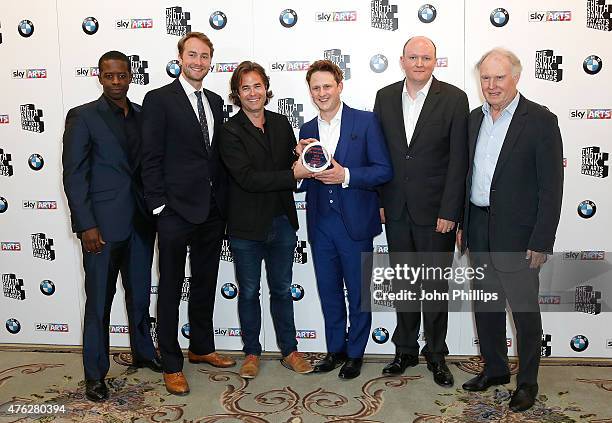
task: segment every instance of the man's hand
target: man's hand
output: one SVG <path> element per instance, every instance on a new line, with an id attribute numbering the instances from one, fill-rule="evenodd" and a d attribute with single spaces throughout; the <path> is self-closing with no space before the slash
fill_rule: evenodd
<path id="1" fill-rule="evenodd" d="M 294 162 L 292 166 L 293 174 L 295 179 L 298 180 L 309 178 L 312 178 L 314 174 L 305 168 L 301 160 L 300 161 L 299 159 Z"/>
<path id="2" fill-rule="evenodd" d="M 439 218 L 437 218 L 436 232 L 441 233 L 447 233 L 451 231 L 455 228 L 455 222 Z"/>
<path id="3" fill-rule="evenodd" d="M 382 224 L 384 224 L 386 223 L 385 216 L 384 208 L 381 207 L 379 210 L 380 212 L 380 219 Z"/>
<path id="4" fill-rule="evenodd" d="M 531 260 L 530 264 L 530 268 L 534 269 L 539 267 L 544 264 L 547 260 L 547 254 L 530 250 L 527 250 L 525 258 L 527 260 Z"/>
<path id="5" fill-rule="evenodd" d="M 299 156 L 301 155 L 303 150 L 305 146 L 313 142 L 319 141 L 313 138 L 310 138 L 306 139 L 301 139 L 298 143 L 295 148 L 295 153 Z"/>
<path id="6" fill-rule="evenodd" d="M 87 253 L 94 253 L 99 254 L 103 247 L 106 243 L 102 238 L 99 228 L 95 227 L 82 232 L 81 233 L 81 239 L 82 245 L 84 249 Z"/>
<path id="7" fill-rule="evenodd" d="M 342 184 L 345 179 L 345 173 L 344 168 L 337 162 L 332 157 L 332 168 L 315 174 L 314 177 L 318 180 L 325 184 Z"/>

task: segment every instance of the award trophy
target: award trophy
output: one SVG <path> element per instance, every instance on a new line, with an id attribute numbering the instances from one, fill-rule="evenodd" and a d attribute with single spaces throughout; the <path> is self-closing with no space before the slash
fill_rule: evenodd
<path id="1" fill-rule="evenodd" d="M 301 159 L 303 164 L 306 169 L 312 172 L 320 172 L 326 170 L 331 163 L 331 156 L 320 141 L 315 141 L 305 146 L 302 152 Z"/>

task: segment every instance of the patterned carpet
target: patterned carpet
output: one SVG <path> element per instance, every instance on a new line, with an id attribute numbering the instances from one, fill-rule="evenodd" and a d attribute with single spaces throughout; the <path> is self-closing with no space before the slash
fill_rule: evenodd
<path id="1" fill-rule="evenodd" d="M 260 376 L 248 382 L 237 375 L 237 368 L 221 370 L 205 365 L 186 364 L 185 372 L 191 387 L 191 394 L 185 397 L 171 396 L 165 390 L 160 375 L 147 370 L 130 367 L 131 356 L 124 353 L 114 353 L 109 377 L 110 401 L 98 404 L 85 400 L 80 354 L 69 352 L 60 353 L 0 351 L 0 422 L 202 422 L 295 423 L 318 422 L 354 423 L 395 422 L 459 423 L 486 422 L 571 422 L 612 423 L 612 361 L 585 362 L 546 359 L 540 370 L 540 393 L 536 405 L 528 412 L 516 414 L 509 411 L 508 402 L 514 387 L 514 377 L 510 384 L 482 393 L 469 393 L 460 389 L 461 384 L 479 371 L 482 365 L 476 357 L 454 362 L 450 366 L 456 381 L 456 388 L 446 389 L 438 387 L 423 364 L 407 370 L 405 375 L 397 377 L 381 377 L 380 370 L 388 358 L 368 358 L 360 377 L 352 381 L 341 381 L 335 372 L 322 375 L 298 375 L 286 370 L 275 356 L 262 360 Z M 308 358 L 314 362 L 323 355 L 309 354 Z"/>

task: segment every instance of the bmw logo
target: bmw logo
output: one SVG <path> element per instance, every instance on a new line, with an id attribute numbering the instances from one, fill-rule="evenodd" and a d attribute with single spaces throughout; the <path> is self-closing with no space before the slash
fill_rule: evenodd
<path id="1" fill-rule="evenodd" d="M 20 331 L 21 327 L 19 321 L 13 318 L 6 320 L 6 329 L 12 334 L 16 334 Z"/>
<path id="2" fill-rule="evenodd" d="M 0 197 L 0 213 L 5 213 L 8 208 L 8 202 L 4 197 Z"/>
<path id="3" fill-rule="evenodd" d="M 238 289 L 235 284 L 231 283 L 226 283 L 221 287 L 221 292 L 222 296 L 226 299 L 234 299 L 238 294 Z"/>
<path id="4" fill-rule="evenodd" d="M 188 339 L 190 338 L 190 326 L 188 322 L 181 327 L 181 332 L 184 337 Z"/>
<path id="5" fill-rule="evenodd" d="M 376 54 L 370 58 L 370 63 L 369 61 L 370 68 L 373 72 L 377 73 L 381 73 L 385 71 L 387 69 L 388 65 L 388 60 L 384 55 L 380 54 Z"/>
<path id="6" fill-rule="evenodd" d="M 50 280 L 43 280 L 40 284 L 40 290 L 44 295 L 49 296 L 53 295 L 55 292 L 55 287 L 54 283 Z"/>
<path id="7" fill-rule="evenodd" d="M 297 301 L 301 300 L 304 296 L 304 289 L 301 285 L 297 284 L 292 284 L 290 290 L 291 288 L 291 294 L 293 301 Z"/>
<path id="8" fill-rule="evenodd" d="M 579 216 L 585 219 L 588 219 L 594 216 L 596 212 L 596 207 L 595 203 L 589 200 L 585 200 L 580 203 L 579 204 L 577 210 Z"/>
<path id="9" fill-rule="evenodd" d="M 437 13 L 436 9 L 433 5 L 429 4 L 424 4 L 426 5 L 421 6 L 418 11 L 418 17 L 421 22 L 426 23 L 430 23 L 434 21 L 437 15 Z"/>
<path id="10" fill-rule="evenodd" d="M 281 12 L 279 18 L 280 23 L 283 27 L 287 28 L 291 28 L 297 23 L 298 17 L 297 13 L 294 10 L 290 9 L 286 9 Z"/>
<path id="11" fill-rule="evenodd" d="M 585 351 L 588 348 L 589 342 L 585 335 L 576 335 L 571 339 L 570 344 L 571 349 L 576 352 L 581 352 Z"/>
<path id="12" fill-rule="evenodd" d="M 174 78 L 178 78 L 181 72 L 181 68 L 180 64 L 178 60 L 172 60 L 167 64 L 166 68 L 166 72 L 169 77 Z"/>
<path id="13" fill-rule="evenodd" d="M 31 169 L 35 171 L 38 171 L 42 169 L 44 165 L 44 160 L 42 156 L 38 154 L 35 153 L 30 156 L 28 160 L 28 164 Z"/>
<path id="14" fill-rule="evenodd" d="M 389 337 L 389 333 L 388 330 L 382 327 L 380 327 L 375 329 L 372 333 L 372 338 L 375 343 L 379 344 L 383 344 L 388 341 Z"/>
<path id="15" fill-rule="evenodd" d="M 96 33 L 99 29 L 99 25 L 97 19 L 94 17 L 88 17 L 83 20 L 82 24 L 82 28 L 84 32 L 88 35 L 92 35 Z"/>
<path id="16" fill-rule="evenodd" d="M 601 69 L 603 64 L 601 58 L 595 55 L 590 55 L 584 60 L 583 64 L 583 68 L 586 73 L 590 75 L 594 75 L 598 73 Z"/>
<path id="17" fill-rule="evenodd" d="M 32 36 L 32 35 L 34 31 L 34 25 L 31 21 L 23 19 L 19 24 L 18 27 L 18 31 L 21 36 L 26 38 Z"/>
<path id="18" fill-rule="evenodd" d="M 496 27 L 502 27 L 506 25 L 508 23 L 509 19 L 509 14 L 505 9 L 501 8 L 496 8 L 498 9 L 493 10 L 490 15 L 490 22 Z"/>
<path id="19" fill-rule="evenodd" d="M 224 28 L 226 26 L 227 22 L 227 18 L 225 14 L 220 11 L 216 11 L 211 14 L 211 15 L 209 19 L 209 22 L 212 28 L 216 30 L 220 30 Z"/>

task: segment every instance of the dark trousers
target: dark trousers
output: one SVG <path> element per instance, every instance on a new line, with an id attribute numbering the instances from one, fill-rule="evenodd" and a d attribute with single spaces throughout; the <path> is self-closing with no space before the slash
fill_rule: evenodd
<path id="1" fill-rule="evenodd" d="M 421 262 L 427 266 L 444 268 L 451 266 L 454 248 L 454 231 L 445 234 L 436 232 L 434 226 L 426 226 L 416 225 L 412 220 L 405 206 L 400 220 L 387 220 L 385 228 L 392 267 L 398 264 L 403 265 L 407 258 L 411 263 L 406 264 L 419 266 Z M 426 340 L 426 344 L 421 352 L 427 360 L 433 362 L 442 361 L 449 351 L 446 342 L 446 338 L 448 322 L 448 301 L 441 300 L 423 305 L 423 329 Z M 397 310 L 397 325 L 392 338 L 397 352 L 415 355 L 419 355 L 419 347 L 418 340 L 421 323 L 421 313 L 419 303 L 409 311 Z M 442 293 L 448 292 L 448 282 L 444 280 L 417 281 L 414 285 L 393 281 L 395 289 L 405 289 L 415 292 L 419 298 L 423 289 L 430 292 L 436 291 Z"/>
<path id="2" fill-rule="evenodd" d="M 489 213 L 472 205 L 470 211 L 467 241 L 472 267 L 486 267 L 485 277 L 482 281 L 474 280 L 473 287 L 498 296 L 498 301 L 492 303 L 474 302 L 475 319 L 481 355 L 485 363 L 485 374 L 492 377 L 505 375 L 509 373 L 508 365 L 506 335 L 506 300 L 510 307 L 516 330 L 516 339 L 520 366 L 516 384 L 536 384 L 541 353 L 542 326 L 538 300 L 539 282 L 539 269 L 530 269 L 527 265 L 524 269 L 514 272 L 504 272 L 496 270 L 489 249 Z"/>
<path id="3" fill-rule="evenodd" d="M 109 369 L 109 327 L 112 302 L 116 289 L 117 277 L 120 272 L 124 289 L 129 327 L 130 345 L 134 360 L 152 360 L 155 356 L 155 351 L 151 337 L 149 311 L 151 283 L 151 270 L 155 233 L 152 227 L 147 230 L 132 230 L 128 239 L 118 242 L 107 241 L 99 254 L 83 252 L 83 262 L 85 273 L 85 283 L 86 299 L 83 330 L 83 360 L 85 379 L 90 380 L 104 379 Z"/>
<path id="4" fill-rule="evenodd" d="M 226 225 L 215 204 L 211 204 L 209 215 L 206 221 L 201 224 L 193 224 L 185 220 L 166 206 L 157 220 L 160 276 L 157 307 L 158 342 L 164 372 L 171 373 L 182 371 L 183 365 L 183 356 L 178 340 L 179 308 L 185 274 L 186 246 L 190 245 L 190 261 L 191 271 L 190 294 L 188 306 L 188 313 L 190 329 L 189 350 L 196 354 L 207 354 L 215 351 L 213 323 L 213 314 L 221 245 Z"/>
<path id="5" fill-rule="evenodd" d="M 260 289 L 261 267 L 263 260 L 265 263 L 267 279 L 270 292 L 270 310 L 276 335 L 277 342 L 283 356 L 287 356 L 297 349 L 296 332 L 294 322 L 293 302 L 291 293 L 293 258 L 297 239 L 295 231 L 286 216 L 282 215 L 274 218 L 265 240 L 259 241 L 230 237 L 232 254 L 234 261 L 236 277 L 239 286 L 238 311 L 245 354 L 261 355 L 262 349 L 259 339 L 261 327 Z"/>

